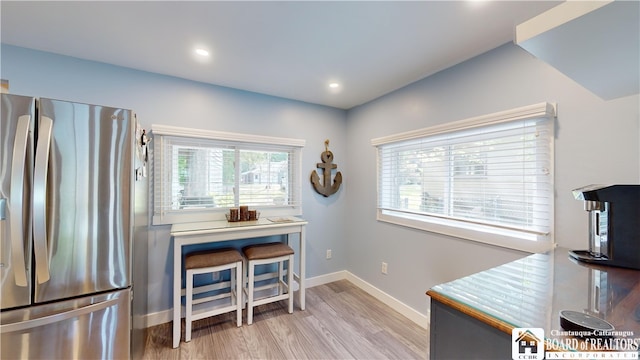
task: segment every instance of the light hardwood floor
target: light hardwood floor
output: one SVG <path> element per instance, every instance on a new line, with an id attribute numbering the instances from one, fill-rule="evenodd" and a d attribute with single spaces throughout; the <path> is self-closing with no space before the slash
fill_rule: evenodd
<path id="1" fill-rule="evenodd" d="M 195 322 L 193 326 L 192 339 L 189 343 L 181 342 L 180 348 L 171 349 L 171 323 L 163 324 L 149 329 L 143 359 L 424 359 L 428 358 L 428 332 L 389 307 L 346 280 L 343 280 L 307 289 L 306 311 L 300 311 L 297 302 L 292 315 L 287 313 L 285 301 L 261 306 L 255 309 L 253 325 L 234 326 L 235 313 L 225 314 Z"/>

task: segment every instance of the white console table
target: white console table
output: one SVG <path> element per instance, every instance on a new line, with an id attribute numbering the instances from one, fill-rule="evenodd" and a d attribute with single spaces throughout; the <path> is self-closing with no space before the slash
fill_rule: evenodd
<path id="1" fill-rule="evenodd" d="M 173 307 L 173 348 L 177 348 L 180 342 L 181 334 L 181 304 L 182 282 L 182 247 L 189 245 L 262 237 L 277 235 L 287 235 L 287 243 L 289 239 L 289 234 L 299 234 L 299 250 L 298 273 L 293 275 L 299 286 L 299 303 L 301 311 L 305 309 L 305 226 L 307 222 L 298 217 L 284 217 L 264 218 L 254 221 L 238 222 L 216 221 L 180 224 L 173 225 L 171 231 L 174 241 L 173 252 L 174 256 Z"/>

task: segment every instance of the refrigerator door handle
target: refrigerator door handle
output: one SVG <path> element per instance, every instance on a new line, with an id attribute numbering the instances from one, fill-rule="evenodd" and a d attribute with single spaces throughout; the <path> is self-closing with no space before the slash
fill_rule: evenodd
<path id="1" fill-rule="evenodd" d="M 0 198 L 0 220 L 6 220 L 6 199 L 4 198 Z"/>
<path id="2" fill-rule="evenodd" d="M 27 153 L 27 148 L 31 115 L 24 115 L 19 117 L 17 122 L 13 153 L 11 172 L 11 185 L 9 206 L 10 216 L 11 258 L 14 265 L 15 282 L 17 286 L 23 287 L 27 287 L 27 276 L 24 246 L 24 220 L 23 213 L 25 204 L 23 203 Z"/>
<path id="3" fill-rule="evenodd" d="M 39 134 L 36 148 L 33 187 L 33 238 L 35 261 L 36 278 L 39 284 L 46 282 L 50 279 L 48 250 L 47 249 L 47 208 L 46 204 L 47 198 L 47 181 L 50 150 L 52 134 L 53 120 L 42 115 L 38 126 Z"/>
<path id="4" fill-rule="evenodd" d="M 6 220 L 6 198 L 0 198 L 0 237 L 2 233 L 4 235 L 4 231 L 3 227 L 5 226 L 4 224 Z M 4 263 L 0 263 L 0 267 L 4 267 L 5 265 Z"/>
<path id="5" fill-rule="evenodd" d="M 102 310 L 117 304 L 119 300 L 118 298 L 108 300 L 69 311 L 46 316 L 39 318 L 7 324 L 0 325 L 0 333 L 7 333 L 16 332 L 43 326 L 77 317 Z"/>

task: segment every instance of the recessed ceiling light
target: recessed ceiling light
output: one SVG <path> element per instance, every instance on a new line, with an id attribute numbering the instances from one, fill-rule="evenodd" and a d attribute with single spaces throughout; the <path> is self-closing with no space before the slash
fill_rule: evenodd
<path id="1" fill-rule="evenodd" d="M 196 54 L 204 57 L 208 57 L 209 56 L 209 52 L 206 50 L 201 48 L 197 48 L 195 51 Z"/>
<path id="2" fill-rule="evenodd" d="M 336 81 L 331 81 L 327 84 L 328 88 L 328 92 L 332 94 L 338 94 L 342 92 L 343 91 L 342 84 Z"/>

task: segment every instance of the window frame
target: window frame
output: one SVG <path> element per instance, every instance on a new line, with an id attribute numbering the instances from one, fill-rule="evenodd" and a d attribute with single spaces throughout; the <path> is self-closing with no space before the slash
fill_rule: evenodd
<path id="1" fill-rule="evenodd" d="M 153 149 L 150 153 L 152 188 L 151 194 L 152 224 L 157 225 L 207 221 L 217 221 L 226 220 L 226 216 L 230 207 L 217 207 L 196 209 L 190 208 L 168 210 L 161 207 L 168 192 L 163 188 L 168 185 L 162 180 L 162 174 L 172 170 L 166 168 L 172 166 L 171 161 L 163 158 L 165 143 L 170 138 L 186 141 L 192 140 L 197 141 L 203 140 L 219 142 L 235 148 L 236 153 L 243 151 L 267 151 L 276 149 L 294 154 L 288 170 L 292 175 L 290 181 L 294 186 L 289 189 L 292 199 L 290 204 L 279 206 L 250 206 L 260 211 L 260 217 L 271 216 L 302 216 L 302 150 L 305 145 L 305 140 L 297 139 L 205 130 L 154 124 L 151 128 L 151 137 L 153 141 Z M 238 189 L 241 179 L 236 169 L 235 185 Z"/>
<path id="2" fill-rule="evenodd" d="M 527 106 L 415 130 L 372 139 L 371 143 L 376 149 L 376 170 L 377 190 L 376 219 L 379 221 L 464 239 L 532 253 L 538 253 L 547 251 L 555 247 L 554 227 L 554 152 L 556 104 L 545 102 Z M 474 129 L 517 121 L 540 118 L 546 118 L 550 121 L 549 128 L 548 146 L 550 151 L 549 168 L 549 189 L 547 195 L 549 199 L 549 212 L 548 225 L 549 229 L 547 233 L 533 234 L 501 227 L 479 224 L 468 221 L 461 221 L 430 214 L 418 214 L 397 209 L 388 209 L 381 206 L 382 187 L 381 183 L 381 147 L 397 144 L 408 141 L 455 132 Z M 484 176 L 481 174 L 458 174 L 454 172 L 449 176 Z"/>

